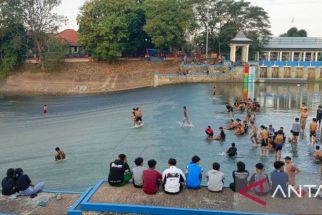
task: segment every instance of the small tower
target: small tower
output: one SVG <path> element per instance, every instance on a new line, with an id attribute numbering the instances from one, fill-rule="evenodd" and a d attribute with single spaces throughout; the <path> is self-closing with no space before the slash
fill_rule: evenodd
<path id="1" fill-rule="evenodd" d="M 243 63 L 247 63 L 248 62 L 249 50 L 249 46 L 251 45 L 252 41 L 251 39 L 247 38 L 243 32 L 241 30 L 230 42 L 230 61 L 234 62 L 235 64 L 236 60 L 236 53 L 237 47 L 242 47 L 242 56 L 241 60 Z"/>

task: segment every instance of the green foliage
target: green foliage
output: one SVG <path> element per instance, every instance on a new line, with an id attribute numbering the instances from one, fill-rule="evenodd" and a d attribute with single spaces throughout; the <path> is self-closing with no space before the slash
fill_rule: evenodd
<path id="1" fill-rule="evenodd" d="M 25 43 L 26 37 L 27 39 L 26 33 L 22 25 L 16 24 L 9 26 L 4 30 L 1 31 L 0 36 L 0 78 L 2 78 L 6 76 L 10 70 L 11 70 L 17 66 L 21 65 L 24 62 L 25 58 L 25 54 L 26 50 Z"/>
<path id="2" fill-rule="evenodd" d="M 36 48 L 37 56 L 40 57 L 41 66 L 43 69 L 46 67 L 45 63 L 42 59 L 43 55 L 41 54 L 47 45 L 45 41 L 48 41 L 48 36 L 56 32 L 60 24 L 64 22 L 66 18 L 55 13 L 54 10 L 61 2 L 61 0 L 4 0 L 0 2 L 0 16 L 1 58 L 1 64 L 0 69 L 2 72 L 10 70 L 15 66 L 23 63 L 27 48 L 27 44 L 33 44 Z M 26 31 L 28 32 L 28 36 L 32 41 L 27 41 Z"/>
<path id="3" fill-rule="evenodd" d="M 306 30 L 303 29 L 299 30 L 295 27 L 290 28 L 287 32 L 279 36 L 282 37 L 307 37 L 307 33 Z"/>
<path id="4" fill-rule="evenodd" d="M 125 0 L 121 1 L 117 0 L 94 0 L 86 3 L 82 6 L 80 14 L 78 17 L 80 37 L 79 41 L 92 56 L 95 60 L 115 60 L 127 48 L 126 44 L 130 36 L 129 27 L 131 21 L 135 23 L 138 16 L 135 12 L 136 6 L 135 2 L 132 0 Z M 132 34 L 135 34 L 134 29 L 132 29 Z"/>
<path id="5" fill-rule="evenodd" d="M 145 15 L 144 11 L 140 8 L 139 8 L 134 11 L 134 13 L 130 14 L 127 20 L 128 22 L 128 31 L 129 35 L 127 41 L 123 44 L 125 45 L 122 56 L 143 56 L 147 47 L 152 47 L 151 40 L 147 33 L 143 31 L 143 26 L 144 26 L 146 22 Z"/>
<path id="6" fill-rule="evenodd" d="M 11 70 L 20 65 L 24 62 L 26 49 L 26 37 L 27 39 L 26 32 L 24 26 L 20 23 L 17 15 L 19 11 L 20 0 L 5 0 L 0 2 L 0 78 L 4 78 Z"/>
<path id="7" fill-rule="evenodd" d="M 264 43 L 267 42 L 271 34 L 269 30 L 270 26 L 269 18 L 267 12 L 265 12 L 263 8 L 256 6 L 252 6 L 249 2 L 245 1 L 223 0 L 193 0 L 196 17 L 198 21 L 201 34 L 197 35 L 195 42 L 198 47 L 205 47 L 206 28 L 208 24 L 209 38 L 209 46 L 210 50 L 225 54 L 229 54 L 229 43 L 232 38 L 234 38 L 239 31 L 243 31 L 249 38 L 253 40 L 253 43 L 250 49 L 250 55 L 256 51 L 261 51 Z"/>
<path id="8" fill-rule="evenodd" d="M 181 0 L 145 0 L 143 3 L 143 8 L 145 12 L 147 20 L 146 24 L 144 27 L 145 32 L 150 36 L 153 43 L 156 47 L 163 49 L 175 48 L 180 49 L 185 44 L 186 40 L 186 34 L 188 31 L 194 18 L 193 13 L 192 6 L 189 1 Z"/>
<path id="9" fill-rule="evenodd" d="M 66 46 L 66 45 L 54 37 L 49 37 L 47 41 L 46 41 L 41 53 L 42 60 L 44 65 L 44 69 L 51 72 L 60 70 L 64 64 L 64 59 L 67 47 Z"/>

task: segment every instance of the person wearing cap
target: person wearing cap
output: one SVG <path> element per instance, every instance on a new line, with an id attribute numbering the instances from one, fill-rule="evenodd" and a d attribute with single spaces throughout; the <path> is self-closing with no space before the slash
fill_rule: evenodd
<path id="1" fill-rule="evenodd" d="M 301 172 L 301 170 L 292 163 L 292 161 L 291 157 L 287 156 L 284 158 L 285 164 L 285 171 L 288 175 L 288 184 L 294 186 L 296 185 L 296 181 L 295 178 L 297 174 Z"/>
<path id="2" fill-rule="evenodd" d="M 317 119 L 318 124 L 319 128 L 320 128 L 322 116 L 322 106 L 320 105 L 319 104 L 317 111 L 316 119 Z"/>
<path id="3" fill-rule="evenodd" d="M 291 132 L 292 134 L 292 138 L 288 141 L 291 143 L 297 143 L 298 141 L 298 137 L 301 130 L 301 127 L 299 122 L 299 118 L 295 118 L 295 122 L 292 124 L 292 128 Z"/>
<path id="4" fill-rule="evenodd" d="M 127 156 L 124 154 L 120 154 L 116 160 L 110 163 L 109 168 L 110 166 L 110 170 L 108 178 L 108 183 L 112 186 L 122 186 L 126 184 L 132 179 L 132 175 L 133 175 L 127 162 Z"/>
<path id="5" fill-rule="evenodd" d="M 275 171 L 271 172 L 271 194 L 274 194 L 275 192 L 275 197 L 287 197 L 283 195 L 283 194 L 287 195 L 288 187 L 288 174 L 284 172 L 284 167 L 285 163 L 282 161 L 275 161 L 274 164 Z M 282 188 L 283 192 L 283 193 L 278 189 L 277 191 L 277 188 L 279 186 Z"/>
<path id="6" fill-rule="evenodd" d="M 260 181 L 264 179 L 266 179 L 265 183 L 263 183 L 263 190 L 261 190 L 258 186 L 252 189 L 252 191 L 259 195 L 263 195 L 268 193 L 270 190 L 270 183 L 268 175 L 265 173 L 264 166 L 262 163 L 258 163 L 255 165 L 256 171 L 257 172 L 253 174 L 250 179 L 249 184 L 252 184 Z"/>

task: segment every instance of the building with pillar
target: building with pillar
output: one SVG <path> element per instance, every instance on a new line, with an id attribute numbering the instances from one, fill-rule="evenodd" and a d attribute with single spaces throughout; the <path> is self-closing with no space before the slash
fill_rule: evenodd
<path id="1" fill-rule="evenodd" d="M 249 50 L 249 46 L 251 45 L 252 41 L 251 39 L 247 38 L 243 32 L 239 32 L 236 36 L 236 37 L 231 40 L 230 43 L 230 61 L 234 63 L 237 61 L 244 63 L 246 63 L 248 62 Z M 236 56 L 236 52 L 241 48 L 242 49 L 241 58 L 238 60 L 237 60 Z"/>
<path id="2" fill-rule="evenodd" d="M 322 38 L 312 37 L 277 37 L 270 39 L 268 43 L 264 47 L 264 52 L 260 55 L 256 55 L 257 61 L 273 61 L 282 62 L 280 61 L 289 62 L 318 62 L 322 57 Z"/>

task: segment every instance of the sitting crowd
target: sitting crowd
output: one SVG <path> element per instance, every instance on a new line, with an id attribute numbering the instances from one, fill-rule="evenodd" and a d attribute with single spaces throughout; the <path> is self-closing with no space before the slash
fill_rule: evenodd
<path id="1" fill-rule="evenodd" d="M 45 185 L 43 181 L 35 185 L 32 184 L 31 180 L 28 175 L 24 173 L 23 169 L 19 168 L 16 169 L 10 168 L 7 171 L 7 176 L 3 179 L 1 184 L 2 186 L 2 194 L 5 195 L 11 195 L 16 194 L 24 196 L 29 196 L 33 197 L 44 188 Z"/>
<path id="2" fill-rule="evenodd" d="M 157 163 L 154 159 L 147 161 L 148 168 L 144 167 L 144 162 L 143 158 L 139 157 L 134 160 L 135 167 L 131 170 L 128 164 L 126 155 L 120 154 L 116 160 L 110 163 L 110 170 L 108 178 L 108 183 L 112 186 L 122 186 L 128 184 L 131 180 L 134 187 L 142 189 L 145 194 L 154 194 L 158 192 L 161 185 L 165 193 L 170 194 L 177 194 L 181 192 L 185 186 L 188 189 L 198 189 L 202 187 L 201 183 L 203 175 L 203 169 L 200 165 L 200 157 L 196 155 L 192 157 L 191 162 L 187 165 L 185 173 L 181 169 L 176 166 L 176 159 L 172 158 L 168 159 L 168 168 L 161 173 L 156 170 Z M 249 184 L 257 182 L 266 179 L 262 189 L 255 187 L 252 191 L 259 194 L 269 193 L 274 191 L 279 184 L 286 193 L 288 184 L 295 186 L 295 175 L 301 171 L 296 166 L 292 164 L 290 157 L 285 157 L 285 163 L 281 161 L 275 161 L 274 166 L 275 170 L 269 175 L 265 171 L 264 165 L 258 162 L 255 166 L 255 173 L 249 178 L 249 173 L 246 169 L 246 165 L 240 161 L 237 164 L 237 170 L 232 171 L 233 182 L 229 186 L 234 192 L 238 192 Z M 212 192 L 222 192 L 224 188 L 224 173 L 220 171 L 220 163 L 214 162 L 211 169 L 206 174 L 208 190 Z M 282 193 L 276 193 L 277 196 Z"/>

